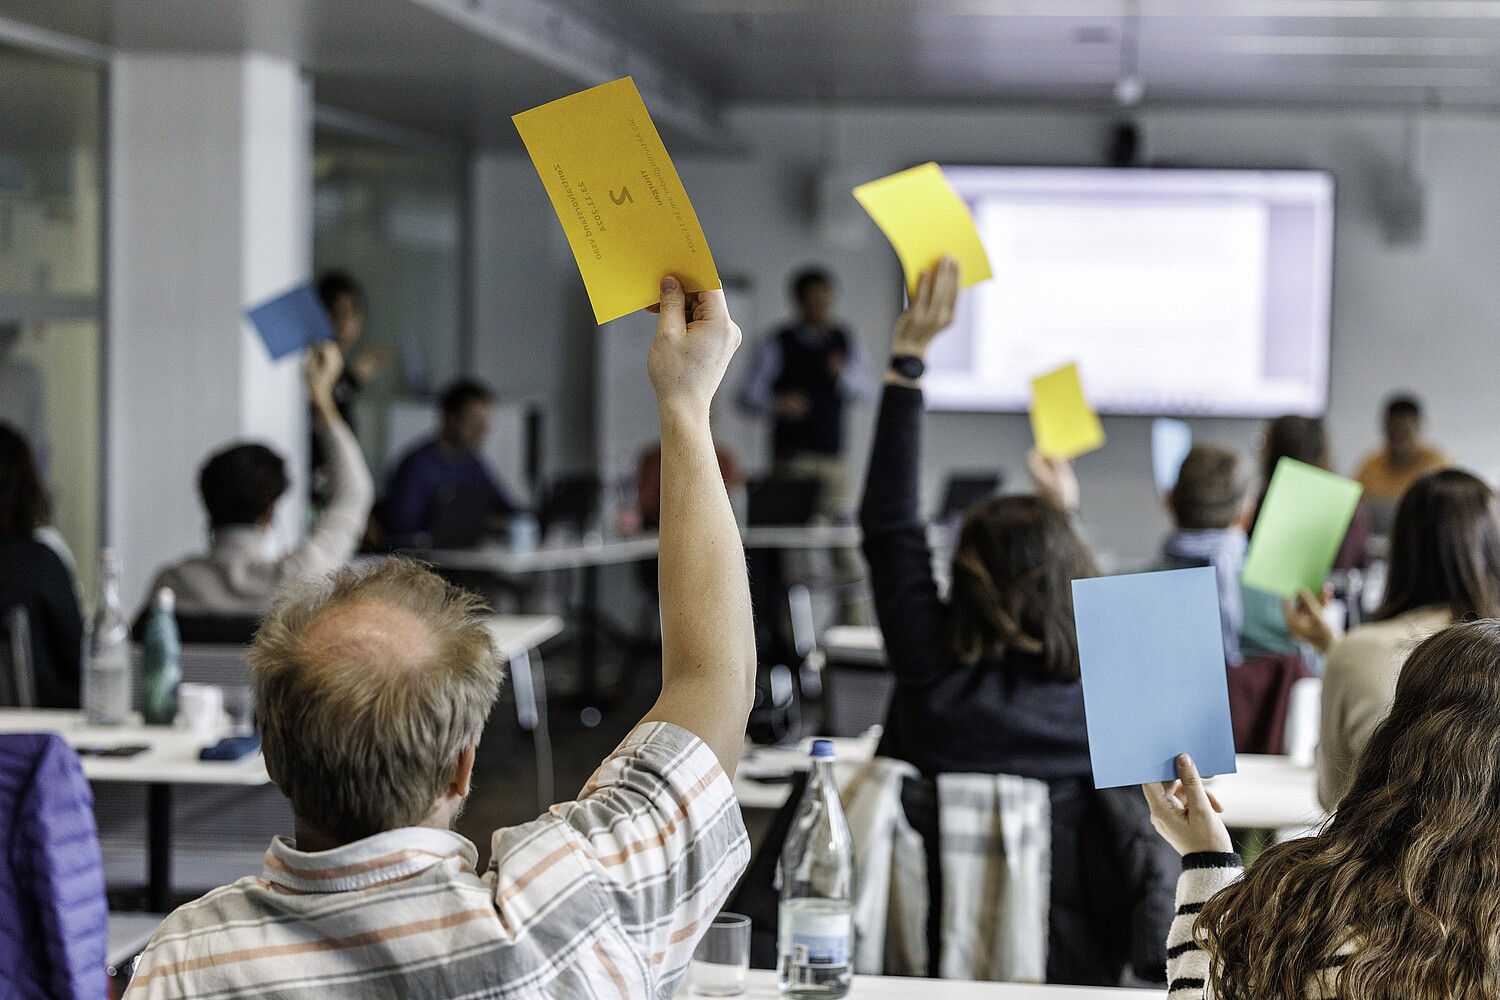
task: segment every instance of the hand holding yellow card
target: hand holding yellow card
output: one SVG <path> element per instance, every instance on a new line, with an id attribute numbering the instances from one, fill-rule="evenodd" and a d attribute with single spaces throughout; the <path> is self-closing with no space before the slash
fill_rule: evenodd
<path id="1" fill-rule="evenodd" d="M 1036 447 L 1044 456 L 1068 460 L 1102 447 L 1106 439 L 1101 423 L 1084 396 L 1076 364 L 1069 364 L 1032 380 L 1033 398 L 1030 416 Z"/>
<path id="2" fill-rule="evenodd" d="M 597 321 L 602 324 L 659 302 L 659 282 L 666 273 L 678 276 L 690 292 L 718 289 L 721 283 L 701 228 L 679 178 L 632 79 L 627 77 L 569 96 L 512 117 L 543 182 L 580 269 Z"/>
<path id="3" fill-rule="evenodd" d="M 920 276 L 946 254 L 959 261 L 961 288 L 967 288 L 992 277 L 989 261 L 968 208 L 943 175 L 937 164 L 930 162 L 854 188 L 853 194 L 893 245 L 902 264 L 909 294 L 914 296 Z"/>

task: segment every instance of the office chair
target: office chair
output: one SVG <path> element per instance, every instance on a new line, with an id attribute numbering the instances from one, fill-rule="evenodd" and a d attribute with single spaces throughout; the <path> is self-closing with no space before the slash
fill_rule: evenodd
<path id="1" fill-rule="evenodd" d="M 600 522 L 603 488 L 599 475 L 592 473 L 578 473 L 557 478 L 549 485 L 544 494 L 539 515 L 540 526 L 544 535 L 557 525 L 566 525 L 573 528 L 579 536 L 586 534 L 588 530 L 598 526 Z"/>
<path id="2" fill-rule="evenodd" d="M 29 619 L 25 607 L 18 605 L 7 610 L 0 618 L 0 706 L 15 708 L 36 708 L 34 667 L 30 638 Z"/>

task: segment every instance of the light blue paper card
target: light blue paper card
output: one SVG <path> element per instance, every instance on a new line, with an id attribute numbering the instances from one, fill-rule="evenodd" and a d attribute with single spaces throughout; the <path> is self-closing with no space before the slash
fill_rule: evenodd
<path id="1" fill-rule="evenodd" d="M 276 360 L 320 342 L 334 340 L 334 331 L 330 320 L 310 283 L 303 283 L 283 294 L 248 310 L 246 315 L 261 337 L 272 359 Z"/>
<path id="2" fill-rule="evenodd" d="M 1215 569 L 1204 567 L 1073 581 L 1072 586 L 1086 716 L 1095 787 L 1104 788 L 1175 779 L 1175 756 L 1188 752 L 1204 776 L 1236 771 Z"/>
<path id="3" fill-rule="evenodd" d="M 1176 485 L 1182 463 L 1192 448 L 1192 431 L 1185 422 L 1168 418 L 1157 418 L 1152 425 L 1152 453 L 1153 473 L 1158 493 L 1164 496 Z"/>

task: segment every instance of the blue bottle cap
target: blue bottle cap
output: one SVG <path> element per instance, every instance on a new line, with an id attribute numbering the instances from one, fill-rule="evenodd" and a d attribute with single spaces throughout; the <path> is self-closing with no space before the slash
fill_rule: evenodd
<path id="1" fill-rule="evenodd" d="M 836 755 L 833 741 L 826 739 L 819 739 L 812 742 L 810 753 L 811 758 L 816 759 L 834 759 Z"/>

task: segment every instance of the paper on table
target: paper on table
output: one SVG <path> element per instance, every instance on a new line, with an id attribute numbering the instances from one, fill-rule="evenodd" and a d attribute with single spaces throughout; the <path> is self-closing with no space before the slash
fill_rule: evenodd
<path id="1" fill-rule="evenodd" d="M 1152 451 L 1153 473 L 1158 492 L 1163 495 L 1172 490 L 1177 481 L 1182 463 L 1192 447 L 1192 432 L 1189 426 L 1182 421 L 1168 418 L 1157 418 L 1152 425 Z"/>
<path id="2" fill-rule="evenodd" d="M 1251 538 L 1242 580 L 1248 586 L 1291 598 L 1304 588 L 1320 594 L 1346 534 L 1363 490 L 1358 482 L 1285 457 L 1276 465 Z"/>
<path id="3" fill-rule="evenodd" d="M 303 283 L 278 296 L 247 310 L 246 316 L 258 332 L 272 359 L 276 360 L 316 343 L 334 340 L 335 333 L 331 322 L 310 283 Z"/>
<path id="4" fill-rule="evenodd" d="M 1230 773 L 1236 770 L 1216 576 L 1213 567 L 1075 580 L 1072 585 L 1087 726 L 1095 787 L 1102 788 L 1175 779 L 1175 755 L 1189 753 L 1203 775 Z"/>
<path id="5" fill-rule="evenodd" d="M 513 116 L 513 121 L 533 161 L 567 237 L 580 270 L 598 323 L 602 324 L 659 302 L 661 278 L 669 273 L 677 276 L 689 292 L 716 289 L 722 286 L 699 222 L 657 131 L 631 78 L 626 77 Z"/>
<path id="6" fill-rule="evenodd" d="M 914 295 L 921 275 L 946 254 L 955 258 L 960 266 L 960 284 L 964 289 L 993 277 L 989 261 L 968 208 L 944 176 L 936 163 L 930 162 L 853 188 L 853 194 L 896 249 L 910 294 Z"/>
<path id="7" fill-rule="evenodd" d="M 1033 400 L 1029 415 L 1037 449 L 1046 456 L 1062 459 L 1071 459 L 1099 448 L 1105 443 L 1106 437 L 1098 417 L 1085 399 L 1076 364 L 1069 364 L 1032 380 Z"/>

